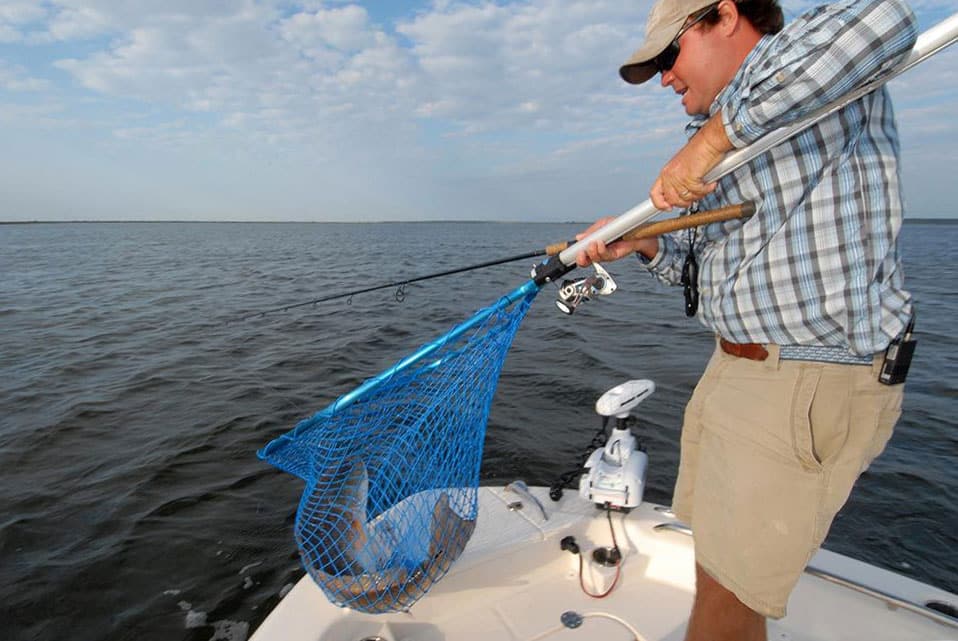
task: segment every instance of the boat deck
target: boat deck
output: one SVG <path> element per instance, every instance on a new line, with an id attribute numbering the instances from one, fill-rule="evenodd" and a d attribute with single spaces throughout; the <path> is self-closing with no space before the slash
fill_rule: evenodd
<path id="1" fill-rule="evenodd" d="M 616 571 L 592 561 L 592 550 L 613 544 L 606 514 L 568 490 L 560 503 L 550 501 L 546 488 L 531 488 L 549 515 L 545 520 L 535 504 L 499 486 L 480 490 L 480 513 L 475 533 L 457 563 L 410 612 L 385 615 L 367 615 L 330 605 L 321 591 L 307 575 L 282 600 L 253 636 L 253 641 L 531 641 L 616 640 L 673 641 L 683 640 L 694 589 L 694 551 L 689 531 L 660 506 L 644 504 L 627 515 L 613 513 L 612 520 L 623 559 L 618 583 L 607 597 L 599 599 L 586 595 L 580 585 L 578 557 L 559 548 L 563 536 L 574 536 L 584 555 L 583 585 L 592 593 L 602 593 L 610 586 Z M 769 622 L 769 641 L 947 641 L 958 641 L 958 621 L 924 606 L 931 601 L 958 605 L 955 595 L 822 549 L 816 556 L 790 599 L 787 618 Z"/>

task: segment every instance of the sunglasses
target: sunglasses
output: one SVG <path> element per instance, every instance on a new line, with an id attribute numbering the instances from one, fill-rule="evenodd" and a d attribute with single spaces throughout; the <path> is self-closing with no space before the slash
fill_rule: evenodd
<path id="1" fill-rule="evenodd" d="M 664 73 L 672 69 L 680 53 L 680 49 L 679 40 L 687 31 L 710 15 L 714 11 L 718 9 L 717 3 L 707 8 L 696 17 L 689 23 L 683 27 L 665 49 L 657 56 L 652 60 L 656 68 L 659 73 Z"/>

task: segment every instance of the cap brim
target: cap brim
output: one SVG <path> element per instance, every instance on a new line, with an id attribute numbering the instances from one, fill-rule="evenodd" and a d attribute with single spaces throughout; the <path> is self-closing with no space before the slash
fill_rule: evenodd
<path id="1" fill-rule="evenodd" d="M 656 66 L 653 61 L 643 63 L 635 63 L 623 65 L 619 71 L 621 78 L 628 83 L 636 85 L 644 83 L 653 77 L 657 72 Z"/>

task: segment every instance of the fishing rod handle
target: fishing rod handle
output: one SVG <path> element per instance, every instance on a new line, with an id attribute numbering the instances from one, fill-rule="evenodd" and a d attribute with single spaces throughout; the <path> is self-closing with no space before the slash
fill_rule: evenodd
<path id="1" fill-rule="evenodd" d="M 756 212 L 755 203 L 747 202 L 740 204 L 732 205 L 716 209 L 644 224 L 626 233 L 621 239 L 630 241 L 658 236 L 667 233 L 699 226 L 736 219 L 749 218 Z"/>
<path id="2" fill-rule="evenodd" d="M 533 280 L 540 285 L 550 282 L 556 282 L 565 274 L 575 268 L 578 252 L 585 251 L 592 242 L 601 241 L 609 243 L 621 238 L 661 212 L 648 199 L 580 240 L 563 249 L 533 271 Z M 656 231 L 652 226 L 660 223 L 653 223 L 643 228 L 643 236 L 653 229 L 652 235 L 657 235 L 666 231 Z M 661 224 L 672 224 L 671 221 L 662 221 Z M 681 218 L 685 219 L 692 218 L 690 214 Z M 700 224 L 693 221 L 689 226 Z"/>
<path id="3" fill-rule="evenodd" d="M 703 178 L 703 182 L 713 182 L 737 169 L 786 139 L 809 127 L 828 115 L 880 86 L 954 43 L 958 38 L 958 13 L 956 13 L 920 34 L 911 52 L 885 74 L 806 117 L 792 124 L 771 132 L 750 145 L 731 152 Z M 567 269 L 574 268 L 577 254 L 585 250 L 589 244 L 600 240 L 606 243 L 613 241 L 660 213 L 650 200 L 646 200 L 619 216 L 608 224 L 560 252 L 556 258 Z M 556 265 L 554 270 L 557 274 L 561 269 Z"/>
<path id="4" fill-rule="evenodd" d="M 552 244 L 551 244 L 546 247 L 544 253 L 548 256 L 555 256 L 560 253 L 568 247 L 574 244 L 576 241 L 564 241 Z"/>
<path id="5" fill-rule="evenodd" d="M 645 223 L 626 233 L 621 239 L 630 241 L 656 236 L 675 231 L 727 220 L 751 217 L 755 212 L 754 203 L 748 202 L 707 211 L 649 223 Z M 574 241 L 564 241 L 547 246 L 544 253 L 549 256 L 555 256 L 576 242 Z"/>

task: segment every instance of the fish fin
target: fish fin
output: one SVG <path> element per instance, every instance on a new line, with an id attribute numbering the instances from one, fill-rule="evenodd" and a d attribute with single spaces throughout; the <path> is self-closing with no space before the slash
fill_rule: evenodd
<path id="1" fill-rule="evenodd" d="M 475 529 L 476 519 L 463 519 L 451 506 L 448 494 L 443 492 L 434 507 L 430 536 L 430 542 L 428 555 L 422 566 L 423 571 L 434 580 L 446 572 L 454 561 L 460 556 Z"/>

